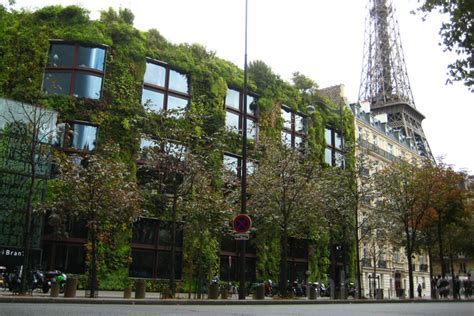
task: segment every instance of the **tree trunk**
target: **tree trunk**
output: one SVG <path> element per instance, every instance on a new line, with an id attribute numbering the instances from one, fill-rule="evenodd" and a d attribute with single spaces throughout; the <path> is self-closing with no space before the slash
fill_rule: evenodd
<path id="1" fill-rule="evenodd" d="M 280 296 L 284 297 L 288 295 L 287 290 L 288 285 L 287 283 L 288 279 L 287 272 L 287 267 L 288 245 L 288 234 L 286 229 L 284 229 L 280 237 L 280 250 L 281 248 L 280 257 L 280 267 L 279 282 L 279 286 Z"/>
<path id="2" fill-rule="evenodd" d="M 331 299 L 335 299 L 336 297 L 335 292 L 336 294 L 336 267 L 337 263 L 336 252 L 336 247 L 333 241 L 331 239 L 330 248 L 330 255 L 331 259 L 330 272 L 330 285 L 329 283 L 330 289 L 330 295 Z"/>
<path id="3" fill-rule="evenodd" d="M 356 213 L 355 218 L 356 222 L 355 227 L 356 255 L 356 299 L 360 299 L 361 297 L 361 275 L 360 262 L 359 241 L 358 218 L 358 211 L 356 207 Z"/>
<path id="4" fill-rule="evenodd" d="M 35 158 L 37 150 L 35 141 L 36 137 L 32 139 L 31 150 L 29 158 L 31 169 L 30 181 L 28 190 L 27 203 L 25 212 L 24 235 L 24 249 L 23 266 L 21 278 L 20 289 L 20 294 L 25 294 L 28 290 L 28 278 L 27 278 L 30 273 L 30 260 L 31 238 L 32 214 L 32 209 L 33 199 L 35 191 L 36 179 L 36 162 Z M 34 131 L 34 132 L 36 136 L 36 131 Z"/>
<path id="5" fill-rule="evenodd" d="M 432 299 L 436 298 L 435 292 L 436 290 L 435 286 L 437 285 L 435 284 L 433 284 L 434 277 L 433 277 L 432 258 L 432 253 L 431 246 L 428 247 L 429 265 L 430 284 L 430 295 Z M 431 237 L 430 240 L 431 242 Z"/>
<path id="6" fill-rule="evenodd" d="M 91 263 L 90 285 L 89 283 L 90 289 L 90 298 L 94 298 L 95 296 L 97 281 L 97 240 L 96 223 L 94 222 L 91 232 L 91 250 L 92 254 Z"/>
<path id="7" fill-rule="evenodd" d="M 439 251 L 439 257 L 441 268 L 441 276 L 444 278 L 446 275 L 446 270 L 444 258 L 443 240 L 442 235 L 442 228 L 441 219 L 439 215 L 438 214 L 437 232 Z"/>
<path id="8" fill-rule="evenodd" d="M 177 192 L 175 190 L 173 197 L 172 212 L 172 216 L 171 239 L 171 259 L 170 263 L 171 267 L 169 284 L 171 297 L 174 298 L 175 296 L 176 287 L 175 276 L 175 267 L 176 245 L 176 223 L 177 201 L 178 195 L 177 197 Z"/>
<path id="9" fill-rule="evenodd" d="M 409 277 L 409 298 L 412 299 L 414 298 L 414 288 L 413 275 L 412 262 L 413 260 L 412 255 L 412 251 L 410 247 L 408 247 L 407 250 L 408 267 Z"/>

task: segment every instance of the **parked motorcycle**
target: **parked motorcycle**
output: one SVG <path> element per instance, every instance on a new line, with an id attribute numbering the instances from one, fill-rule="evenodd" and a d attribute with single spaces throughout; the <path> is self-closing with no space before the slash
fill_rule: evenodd
<path id="1" fill-rule="evenodd" d="M 43 285 L 43 293 L 48 293 L 49 290 L 54 283 L 58 283 L 59 287 L 60 293 L 64 292 L 65 285 L 67 277 L 66 274 L 65 274 L 58 270 L 54 270 L 50 271 L 44 272 L 44 277 L 45 281 Z"/>

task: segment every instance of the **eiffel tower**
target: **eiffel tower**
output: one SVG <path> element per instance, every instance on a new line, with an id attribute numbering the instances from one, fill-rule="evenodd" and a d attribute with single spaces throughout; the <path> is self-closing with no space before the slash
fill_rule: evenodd
<path id="1" fill-rule="evenodd" d="M 394 14 L 394 9 L 391 0 L 369 0 L 364 43 L 364 50 L 363 65 L 359 95 L 359 102 L 369 102 L 371 112 L 376 116 L 382 114 L 387 116 L 388 125 L 412 146 L 420 155 L 433 160 L 432 154 L 421 125 L 422 121 L 425 117 L 416 109 L 410 85 L 401 43 L 398 24 Z"/>

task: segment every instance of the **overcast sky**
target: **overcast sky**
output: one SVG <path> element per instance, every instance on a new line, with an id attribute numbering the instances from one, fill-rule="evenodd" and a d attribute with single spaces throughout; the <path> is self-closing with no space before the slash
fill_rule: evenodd
<path id="1" fill-rule="evenodd" d="M 293 72 L 298 71 L 313 79 L 322 87 L 344 83 L 349 102 L 357 102 L 362 66 L 363 45 L 367 0 L 248 0 L 248 60 L 262 60 L 284 79 L 289 81 Z M 444 160 L 458 169 L 467 169 L 474 174 L 473 122 L 474 118 L 474 94 L 461 84 L 445 85 L 447 64 L 456 56 L 444 52 L 438 44 L 440 40 L 438 33 L 442 17 L 431 14 L 427 22 L 422 22 L 420 16 L 409 14 L 417 5 L 417 0 L 396 0 L 395 7 L 410 81 L 417 109 L 426 117 L 422 125 L 435 157 L 444 156 Z M 219 56 L 243 68 L 244 58 L 244 20 L 245 0 L 99 0 L 64 1 L 44 0 L 17 0 L 15 8 L 37 8 L 51 4 L 78 4 L 90 10 L 92 18 L 98 18 L 100 10 L 110 7 L 131 9 L 135 16 L 135 27 L 141 30 L 156 29 L 172 43 L 198 43 L 215 52 Z"/>

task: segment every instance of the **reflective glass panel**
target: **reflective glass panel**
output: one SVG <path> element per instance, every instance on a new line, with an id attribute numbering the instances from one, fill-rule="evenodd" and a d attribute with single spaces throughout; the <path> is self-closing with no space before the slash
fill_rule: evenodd
<path id="1" fill-rule="evenodd" d="M 230 89 L 227 90 L 226 101 L 226 106 L 232 107 L 236 109 L 240 109 L 239 102 L 240 98 L 240 94 L 238 91 Z"/>
<path id="2" fill-rule="evenodd" d="M 247 163 L 247 175 L 252 175 L 255 171 L 257 167 L 257 163 L 251 160 L 248 160 Z"/>
<path id="3" fill-rule="evenodd" d="M 256 115 L 256 112 L 257 108 L 256 104 L 253 104 L 253 103 L 255 100 L 256 99 L 252 96 L 247 95 L 247 113 L 249 114 Z"/>
<path id="4" fill-rule="evenodd" d="M 301 132 L 301 133 L 305 132 L 305 130 L 304 117 L 300 115 L 296 114 L 295 115 L 295 129 L 297 132 Z"/>
<path id="5" fill-rule="evenodd" d="M 189 92 L 187 76 L 176 71 L 172 70 L 170 70 L 169 85 L 169 89 L 181 92 L 186 94 Z"/>
<path id="6" fill-rule="evenodd" d="M 129 268 L 129 276 L 133 277 L 146 278 L 152 278 L 153 265 L 154 261 L 154 256 L 153 252 L 138 251 L 132 250 L 132 262 Z"/>
<path id="7" fill-rule="evenodd" d="M 291 147 L 292 145 L 292 143 L 291 134 L 283 131 L 281 133 L 281 138 L 282 144 L 286 145 L 287 147 Z"/>
<path id="8" fill-rule="evenodd" d="M 63 94 L 68 95 L 70 91 L 71 73 L 62 73 L 48 72 L 50 73 L 45 73 L 43 85 L 43 89 L 46 93 L 51 94 Z"/>
<path id="9" fill-rule="evenodd" d="M 182 144 L 172 143 L 170 142 L 165 144 L 165 149 L 164 149 L 166 154 L 176 158 L 180 160 L 184 160 L 187 149 L 186 146 L 180 145 Z"/>
<path id="10" fill-rule="evenodd" d="M 282 108 L 281 113 L 282 117 L 284 122 L 283 123 L 284 128 L 292 130 L 292 114 L 291 112 L 284 108 Z"/>
<path id="11" fill-rule="evenodd" d="M 142 98 L 142 103 L 144 107 L 150 111 L 158 112 L 162 110 L 163 109 L 164 99 L 164 95 L 163 93 L 150 90 L 146 89 L 143 89 Z"/>
<path id="12" fill-rule="evenodd" d="M 151 139 L 147 138 L 141 138 L 140 143 L 140 149 L 152 148 L 158 146 L 157 142 Z"/>
<path id="13" fill-rule="evenodd" d="M 168 100 L 167 109 L 168 111 L 173 110 L 177 110 L 175 111 L 181 110 L 185 110 L 188 104 L 188 100 L 186 99 L 176 97 L 168 95 Z"/>
<path id="14" fill-rule="evenodd" d="M 337 149 L 341 149 L 342 147 L 342 138 L 340 133 L 335 133 L 335 146 Z"/>
<path id="15" fill-rule="evenodd" d="M 332 146 L 332 130 L 327 128 L 325 130 L 325 140 L 326 144 Z"/>
<path id="16" fill-rule="evenodd" d="M 226 125 L 227 129 L 229 129 L 234 132 L 238 132 L 239 130 L 239 115 L 236 114 L 232 112 L 228 112 L 227 110 L 226 115 Z"/>
<path id="17" fill-rule="evenodd" d="M 97 133 L 97 127 L 89 125 L 85 125 L 76 123 L 74 123 L 73 135 L 72 144 L 71 146 L 77 149 L 90 151 L 94 150 L 96 141 Z"/>
<path id="18" fill-rule="evenodd" d="M 325 148 L 325 162 L 330 165 L 332 166 L 332 150 L 329 148 Z"/>
<path id="19" fill-rule="evenodd" d="M 239 160 L 237 157 L 226 155 L 224 155 L 223 160 L 223 165 L 225 170 L 234 174 L 237 175 L 238 170 L 238 166 Z"/>
<path id="20" fill-rule="evenodd" d="M 78 66 L 80 67 L 84 67 L 96 69 L 100 71 L 104 71 L 105 57 L 105 49 L 101 48 L 85 47 L 79 47 Z"/>
<path id="21" fill-rule="evenodd" d="M 102 82 L 102 78 L 97 76 L 80 73 L 77 73 L 75 79 L 74 96 L 79 97 L 83 97 L 93 99 L 99 99 L 101 95 Z"/>
<path id="22" fill-rule="evenodd" d="M 53 67 L 72 67 L 74 59 L 74 51 L 75 47 L 73 45 L 61 44 L 52 44 L 49 54 L 48 62 L 48 66 Z"/>
<path id="23" fill-rule="evenodd" d="M 155 244 L 156 226 L 156 221 L 143 218 L 133 223 L 132 243 L 149 244 Z"/>
<path id="24" fill-rule="evenodd" d="M 146 65 L 146 69 L 144 77 L 144 82 L 147 83 L 163 87 L 165 87 L 166 70 L 165 67 L 152 63 L 147 63 Z"/>
<path id="25" fill-rule="evenodd" d="M 304 138 L 303 138 L 299 136 L 295 136 L 295 147 L 298 148 L 303 148 L 304 146 Z"/>
<path id="26" fill-rule="evenodd" d="M 247 119 L 247 138 L 250 139 L 256 139 L 257 135 L 258 126 L 256 122 L 250 119 Z"/>
<path id="27" fill-rule="evenodd" d="M 336 166 L 341 167 L 345 166 L 344 165 L 344 155 L 342 153 L 338 152 L 335 153 L 336 163 L 335 161 Z"/>

